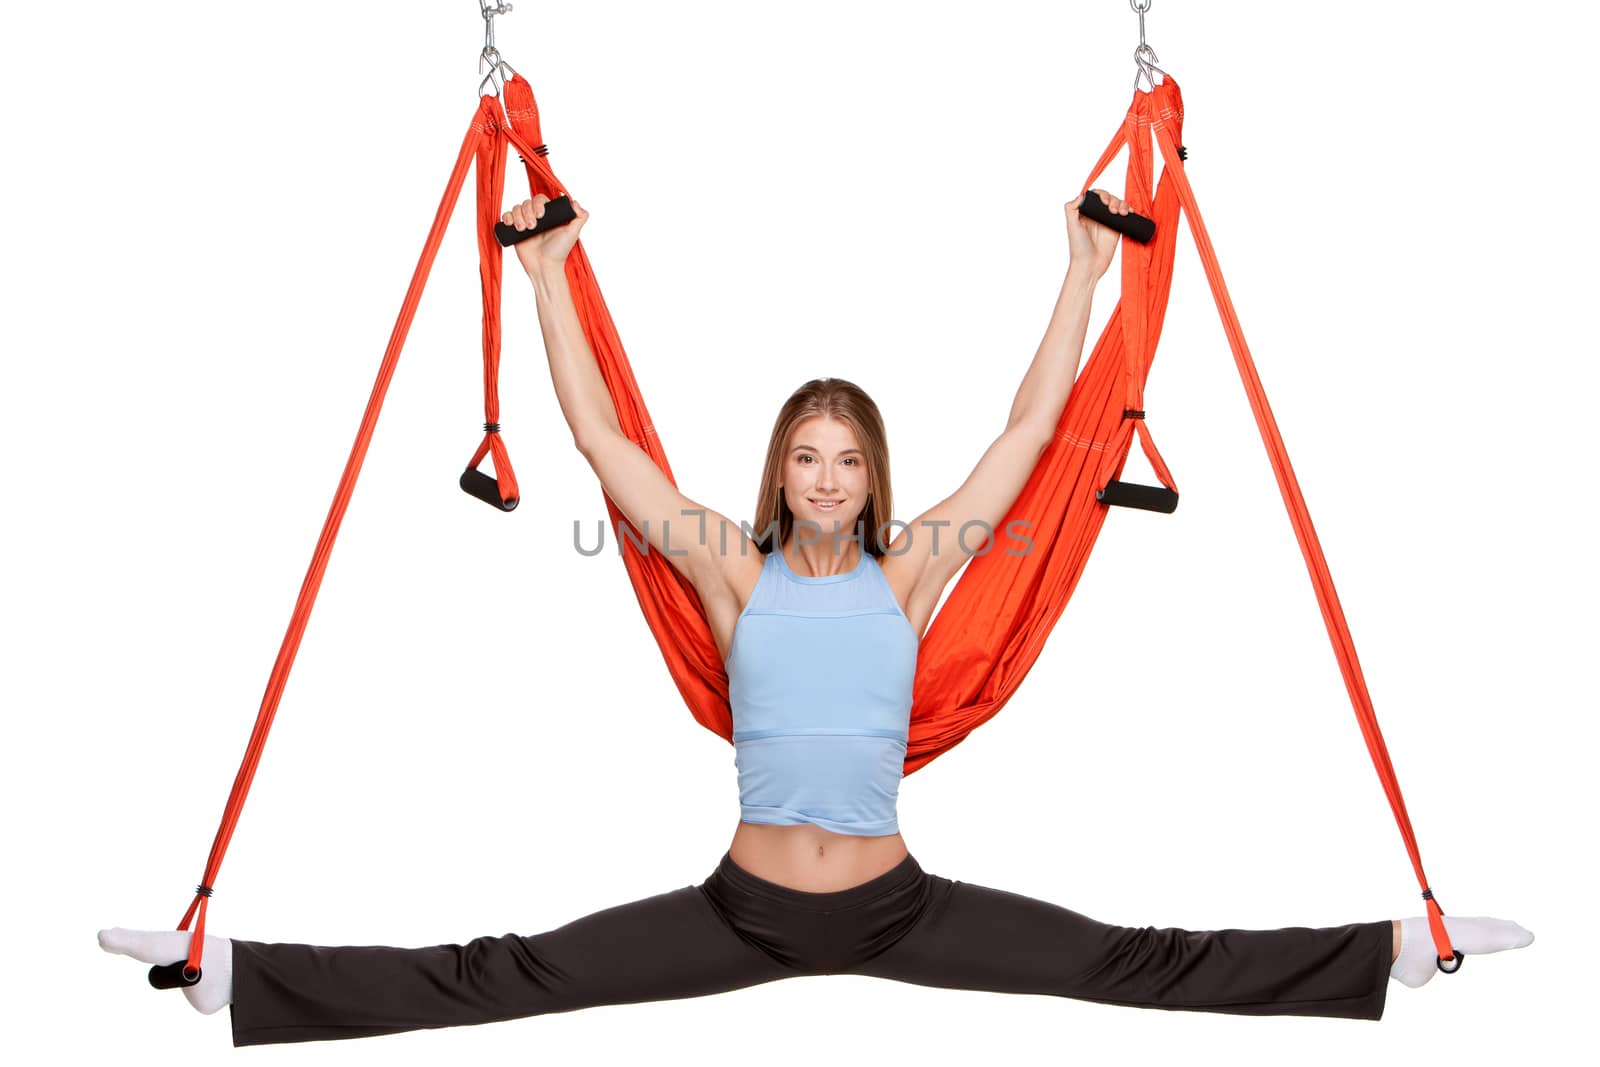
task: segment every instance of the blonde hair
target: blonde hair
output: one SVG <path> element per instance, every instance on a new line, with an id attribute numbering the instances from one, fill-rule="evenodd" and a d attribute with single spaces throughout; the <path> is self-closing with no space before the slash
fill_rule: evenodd
<path id="1" fill-rule="evenodd" d="M 756 546 L 767 555 L 788 541 L 795 524 L 795 516 L 785 501 L 779 485 L 790 436 L 798 424 L 814 416 L 837 420 L 850 428 L 863 452 L 868 474 L 868 498 L 853 532 L 861 533 L 860 550 L 874 556 L 883 556 L 885 546 L 893 541 L 892 531 L 884 528 L 892 516 L 892 495 L 888 446 L 882 417 L 874 401 L 854 383 L 839 378 L 823 377 L 806 382 L 791 395 L 779 411 L 770 438 L 758 494 L 753 533 Z"/>

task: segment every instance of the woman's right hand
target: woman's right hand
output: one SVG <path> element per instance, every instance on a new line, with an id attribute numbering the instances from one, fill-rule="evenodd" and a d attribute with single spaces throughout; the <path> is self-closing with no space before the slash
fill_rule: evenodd
<path id="1" fill-rule="evenodd" d="M 1131 210 L 1127 202 L 1103 190 L 1093 188 L 1065 206 L 1069 235 L 1070 267 L 1080 267 L 1095 282 L 1103 276 L 1120 244 L 1122 236 L 1120 232 L 1080 214 L 1081 207 L 1088 197 L 1096 194 L 1112 215 L 1127 216 Z"/>
<path id="2" fill-rule="evenodd" d="M 523 268 L 531 276 L 537 271 L 553 268 L 563 269 L 567 256 L 575 245 L 588 213 L 573 199 L 574 220 L 534 237 L 521 241 L 514 245 Z M 524 201 L 502 215 L 501 221 L 519 230 L 532 229 L 543 214 L 550 198 L 542 193 Z"/>

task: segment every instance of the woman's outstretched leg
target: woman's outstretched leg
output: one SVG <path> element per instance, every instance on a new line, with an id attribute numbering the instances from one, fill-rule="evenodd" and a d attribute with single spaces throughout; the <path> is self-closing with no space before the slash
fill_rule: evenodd
<path id="1" fill-rule="evenodd" d="M 691 886 L 599 911 L 542 934 L 476 938 L 466 944 L 414 949 L 378 947 L 320 947 L 235 941 L 233 1023 L 234 1045 L 361 1037 L 417 1029 L 484 1023 L 599 1006 L 704 996 L 788 977 L 793 973 L 739 938 L 714 912 L 699 887 Z"/>
<path id="2" fill-rule="evenodd" d="M 1278 1014 L 1378 1019 L 1383 1012 L 1393 952 L 1393 925 L 1389 920 L 1327 928 L 1190 931 L 1176 928 L 1124 927 L 1105 924 L 1055 904 L 1004 891 L 931 876 L 943 884 L 922 918 L 904 937 L 853 973 L 945 988 L 1052 995 L 1117 1005 L 1255 1015 Z"/>
<path id="3" fill-rule="evenodd" d="M 793 976 L 794 972 L 740 938 L 715 912 L 698 886 L 691 886 L 596 912 L 544 933 L 477 938 L 467 943 L 417 948 L 374 946 L 324 946 L 232 940 L 232 1040 L 235 1046 L 366 1037 L 421 1029 L 485 1023 L 604 1005 L 687 998 L 718 993 Z M 206 963 L 214 958 L 208 945 Z"/>

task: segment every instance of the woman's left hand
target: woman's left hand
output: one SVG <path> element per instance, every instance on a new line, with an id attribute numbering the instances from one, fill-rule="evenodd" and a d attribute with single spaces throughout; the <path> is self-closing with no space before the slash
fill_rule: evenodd
<path id="1" fill-rule="evenodd" d="M 1122 236 L 1118 231 L 1080 215 L 1079 209 L 1085 198 L 1081 196 L 1065 206 L 1071 259 L 1070 267 L 1082 268 L 1091 280 L 1098 280 L 1108 269 Z M 1127 215 L 1131 210 L 1126 202 L 1100 189 L 1091 189 L 1090 194 L 1096 194 L 1114 215 Z"/>

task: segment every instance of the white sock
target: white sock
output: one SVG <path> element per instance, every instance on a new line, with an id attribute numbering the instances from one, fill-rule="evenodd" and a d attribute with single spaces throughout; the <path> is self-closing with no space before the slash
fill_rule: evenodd
<path id="1" fill-rule="evenodd" d="M 192 935 L 187 931 L 145 931 L 114 928 L 99 930 L 98 943 L 106 951 L 129 956 L 148 964 L 165 965 L 187 958 Z M 205 1014 L 215 1013 L 232 1001 L 232 940 L 207 934 L 204 941 L 200 981 L 182 990 L 194 1008 Z"/>
<path id="2" fill-rule="evenodd" d="M 1533 942 L 1535 936 L 1515 922 L 1493 918 L 1445 916 L 1443 920 L 1452 945 L 1464 955 L 1487 953 L 1523 947 Z M 1410 987 L 1416 988 L 1426 984 L 1438 972 L 1437 952 L 1426 916 L 1402 919 L 1400 951 L 1391 968 L 1391 977 Z"/>

